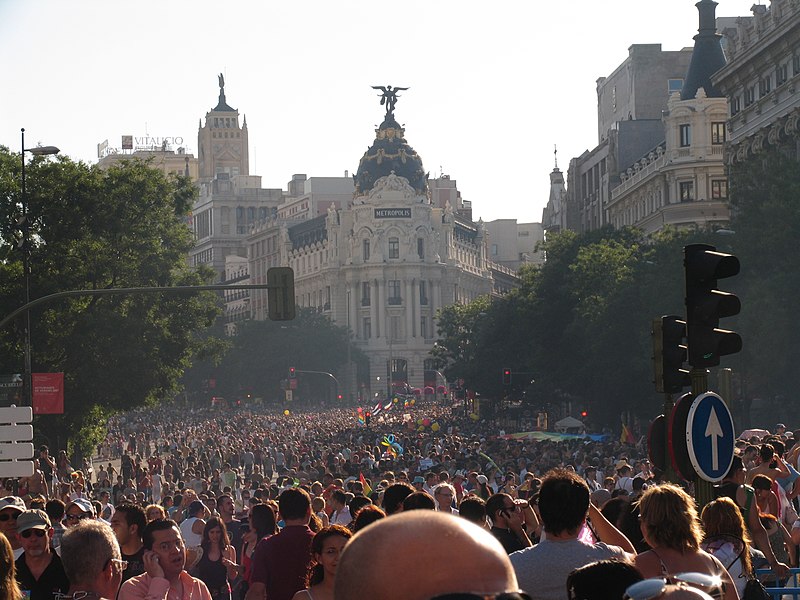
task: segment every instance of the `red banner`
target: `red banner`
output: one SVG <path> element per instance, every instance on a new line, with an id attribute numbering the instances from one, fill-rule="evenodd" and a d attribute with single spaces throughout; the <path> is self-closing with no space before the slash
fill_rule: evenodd
<path id="1" fill-rule="evenodd" d="M 64 414 L 64 372 L 59 373 L 32 373 L 32 402 L 34 415 L 49 414 Z"/>

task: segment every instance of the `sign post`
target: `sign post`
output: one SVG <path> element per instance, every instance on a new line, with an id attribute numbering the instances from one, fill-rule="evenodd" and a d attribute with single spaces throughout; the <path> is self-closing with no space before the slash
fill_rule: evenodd
<path id="1" fill-rule="evenodd" d="M 10 407 L 0 408 L 0 477 L 28 477 L 33 475 L 34 471 L 33 457 L 34 453 L 34 448 L 31 442 L 33 438 L 33 428 L 31 424 L 33 417 L 32 407 Z"/>
<path id="2" fill-rule="evenodd" d="M 690 461 L 700 479 L 713 483 L 721 481 L 727 473 L 733 461 L 735 445 L 735 434 L 732 416 L 726 404 L 719 395 L 713 392 L 707 392 L 698 396 L 692 403 L 687 417 L 686 428 L 687 447 Z"/>

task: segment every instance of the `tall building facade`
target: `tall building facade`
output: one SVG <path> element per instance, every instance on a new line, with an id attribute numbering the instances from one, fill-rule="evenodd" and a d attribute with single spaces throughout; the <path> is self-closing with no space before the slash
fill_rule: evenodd
<path id="1" fill-rule="evenodd" d="M 351 330 L 353 343 L 369 357 L 369 394 L 387 392 L 390 383 L 420 387 L 436 378 L 428 355 L 437 338 L 436 312 L 449 304 L 471 301 L 479 296 L 507 290 L 515 278 L 512 272 L 488 260 L 486 227 L 463 216 L 470 210 L 461 200 L 453 180 L 441 178 L 433 194 L 418 154 L 405 142 L 405 129 L 398 124 L 391 110 L 376 130 L 374 141 L 360 161 L 347 203 L 328 202 L 326 212 L 298 222 L 277 218 L 260 223 L 248 239 L 249 268 L 253 284 L 265 281 L 268 267 L 286 264 L 294 269 L 297 306 L 314 308 L 328 315 L 334 323 Z M 267 293 L 255 292 L 251 309 L 255 318 L 265 318 Z M 350 394 L 354 394 L 352 372 L 343 374 Z"/>
<path id="2" fill-rule="evenodd" d="M 705 227 L 723 225 L 729 221 L 728 188 L 723 153 L 726 136 L 727 101 L 711 81 L 711 76 L 726 64 L 715 23 L 715 1 L 701 0 L 697 5 L 699 12 L 699 30 L 696 36 L 690 64 L 681 90 L 672 94 L 663 115 L 664 142 L 644 154 L 620 174 L 620 183 L 612 189 L 608 210 L 609 221 L 614 227 L 635 226 L 650 235 L 668 225 L 680 228 L 698 226 Z"/>
<path id="3" fill-rule="evenodd" d="M 800 4 L 790 0 L 772 0 L 769 7 L 758 3 L 752 7 L 753 16 L 741 17 L 723 31 L 728 63 L 712 77 L 715 86 L 727 97 L 729 108 L 727 135 L 727 158 L 730 163 L 745 161 L 769 146 L 795 147 L 795 155 L 800 154 L 800 52 Z"/>
<path id="4" fill-rule="evenodd" d="M 226 281 L 226 257 L 231 256 L 247 257 L 246 239 L 256 224 L 275 215 L 283 199 L 283 191 L 279 189 L 266 189 L 261 187 L 261 177 L 249 174 L 248 130 L 245 116 L 240 123 L 238 111 L 227 104 L 223 78 L 220 74 L 218 104 L 206 114 L 205 123 L 201 121 L 198 133 L 198 171 L 199 195 L 192 209 L 191 226 L 197 240 L 189 258 L 191 266 L 207 265 L 215 271 L 218 280 Z"/>

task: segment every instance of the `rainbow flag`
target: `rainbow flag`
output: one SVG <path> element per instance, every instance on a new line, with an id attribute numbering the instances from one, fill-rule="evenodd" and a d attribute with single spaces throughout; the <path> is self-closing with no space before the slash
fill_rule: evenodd
<path id="1" fill-rule="evenodd" d="M 359 480 L 361 481 L 363 488 L 364 492 L 364 496 L 371 497 L 372 493 L 372 489 L 365 478 L 363 474 L 360 471 L 359 476 Z"/>

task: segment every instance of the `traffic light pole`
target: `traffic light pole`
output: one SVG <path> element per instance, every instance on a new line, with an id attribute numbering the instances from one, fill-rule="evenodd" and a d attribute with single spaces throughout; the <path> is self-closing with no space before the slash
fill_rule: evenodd
<path id="1" fill-rule="evenodd" d="M 694 480 L 695 488 L 695 498 L 699 512 L 707 504 L 714 500 L 714 496 L 712 483 L 703 479 L 696 475 Z M 692 394 L 696 397 L 708 391 L 708 370 L 704 368 L 692 368 L 691 372 L 692 388 Z"/>
<path id="2" fill-rule="evenodd" d="M 665 418 L 664 419 L 664 462 L 665 467 L 664 472 L 664 480 L 676 484 L 679 480 L 673 466 L 669 450 L 669 422 L 674 406 L 674 401 L 671 393 L 665 393 L 663 414 Z"/>

